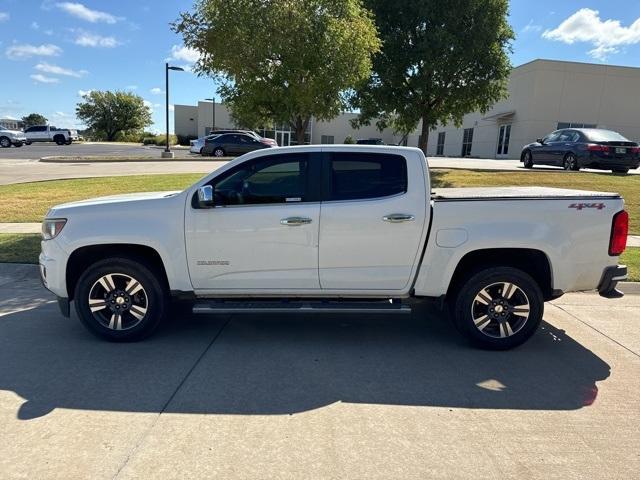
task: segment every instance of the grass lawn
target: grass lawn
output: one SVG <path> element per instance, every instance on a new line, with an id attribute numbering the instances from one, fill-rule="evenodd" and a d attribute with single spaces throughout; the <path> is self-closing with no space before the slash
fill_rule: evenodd
<path id="1" fill-rule="evenodd" d="M 172 174 L 168 175 L 130 176 L 48 181 L 0 186 L 0 222 L 40 222 L 50 207 L 56 204 L 93 197 L 132 192 L 174 190 L 182 189 L 204 176 L 200 174 Z M 613 175 L 609 173 L 567 173 L 562 171 L 552 172 L 510 172 L 454 170 L 432 170 L 433 187 L 496 186 L 543 186 L 617 192 L 623 195 L 630 215 L 630 232 L 636 234 L 640 234 L 640 175 Z"/>

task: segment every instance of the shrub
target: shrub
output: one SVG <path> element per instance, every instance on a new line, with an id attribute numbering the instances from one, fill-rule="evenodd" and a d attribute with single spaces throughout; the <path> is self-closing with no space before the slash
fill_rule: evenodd
<path id="1" fill-rule="evenodd" d="M 144 137 L 142 143 L 145 145 L 156 145 L 156 137 Z"/>
<path id="2" fill-rule="evenodd" d="M 348 135 L 344 140 L 343 144 L 355 144 L 356 142 L 352 136 L 350 135 Z"/>
<path id="3" fill-rule="evenodd" d="M 160 134 L 155 137 L 155 144 L 159 146 L 163 146 L 166 145 L 166 134 Z M 169 137 L 169 141 L 170 145 L 174 145 L 178 144 L 178 140 L 176 135 L 170 133 Z"/>
<path id="4" fill-rule="evenodd" d="M 189 146 L 191 140 L 195 140 L 199 137 L 195 136 L 189 135 L 177 135 L 177 143 L 180 145 L 185 146 Z"/>

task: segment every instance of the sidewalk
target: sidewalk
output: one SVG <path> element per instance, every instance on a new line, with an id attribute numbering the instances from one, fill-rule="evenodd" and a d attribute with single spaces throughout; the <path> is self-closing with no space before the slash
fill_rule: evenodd
<path id="1" fill-rule="evenodd" d="M 24 234 L 41 233 L 41 223 L 0 223 L 0 234 Z M 640 235 L 629 235 L 627 242 L 627 247 L 640 247 Z"/>

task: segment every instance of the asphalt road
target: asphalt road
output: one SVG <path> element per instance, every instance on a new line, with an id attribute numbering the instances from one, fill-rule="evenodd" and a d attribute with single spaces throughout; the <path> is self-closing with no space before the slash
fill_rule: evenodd
<path id="1" fill-rule="evenodd" d="M 35 143 L 18 148 L 13 147 L 4 149 L 0 149 L 0 158 L 5 159 L 30 159 L 34 160 L 47 156 L 58 156 L 111 155 L 124 157 L 129 156 L 155 156 L 159 158 L 162 147 L 129 144 L 85 143 L 74 143 L 70 145 L 65 145 L 59 146 L 53 143 Z M 189 154 L 188 150 L 178 149 L 173 149 L 177 158 L 187 158 Z"/>
<path id="2" fill-rule="evenodd" d="M 203 478 L 408 479 L 443 478 L 581 479 L 637 478 L 640 462 L 640 296 L 630 295 L 612 302 L 590 294 L 567 295 L 547 307 L 542 329 L 525 345 L 511 352 L 487 352 L 469 348 L 440 314 L 424 307 L 408 318 L 349 316 L 175 316 L 149 341 L 131 344 L 112 344 L 96 340 L 83 329 L 76 318 L 61 318 L 51 296 L 42 289 L 32 267 L 0 266 L 0 478 Z"/>
<path id="3" fill-rule="evenodd" d="M 68 178 L 77 178 L 122 175 L 180 173 L 209 173 L 224 163 L 211 160 L 203 161 L 200 155 L 190 154 L 188 150 L 182 149 L 173 150 L 178 161 L 136 162 L 107 162 L 93 163 L 80 161 L 75 163 L 42 163 L 37 160 L 44 156 L 60 155 L 69 156 L 92 156 L 101 155 L 122 157 L 145 156 L 152 158 L 159 158 L 162 149 L 157 147 L 120 144 L 73 144 L 69 146 L 59 146 L 52 144 L 34 144 L 18 148 L 0 149 L 0 185 L 7 184 Z M 516 171 L 527 171 L 518 160 L 503 160 L 439 157 L 429 157 L 429 165 L 434 168 L 459 168 Z M 546 170 L 562 172 L 562 169 L 550 167 L 536 167 L 535 170 Z M 629 173 L 639 174 L 639 169 Z"/>

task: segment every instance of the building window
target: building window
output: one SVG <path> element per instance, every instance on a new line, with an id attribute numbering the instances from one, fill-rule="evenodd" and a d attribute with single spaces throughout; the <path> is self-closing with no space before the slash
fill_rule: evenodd
<path id="1" fill-rule="evenodd" d="M 589 124 L 574 122 L 558 122 L 557 126 L 557 130 L 571 128 L 597 128 L 597 124 Z"/>
<path id="2" fill-rule="evenodd" d="M 511 125 L 509 124 L 500 126 L 497 151 L 497 155 L 508 155 L 510 137 Z"/>
<path id="3" fill-rule="evenodd" d="M 442 156 L 443 155 L 445 140 L 446 132 L 439 132 L 438 135 L 437 140 L 437 144 L 436 155 Z"/>
<path id="4" fill-rule="evenodd" d="M 332 135 L 321 135 L 321 144 L 334 144 L 334 136 Z"/>
<path id="5" fill-rule="evenodd" d="M 464 129 L 463 138 L 461 157 L 469 156 L 471 153 L 473 137 L 473 133 L 474 129 L 472 128 Z"/>

